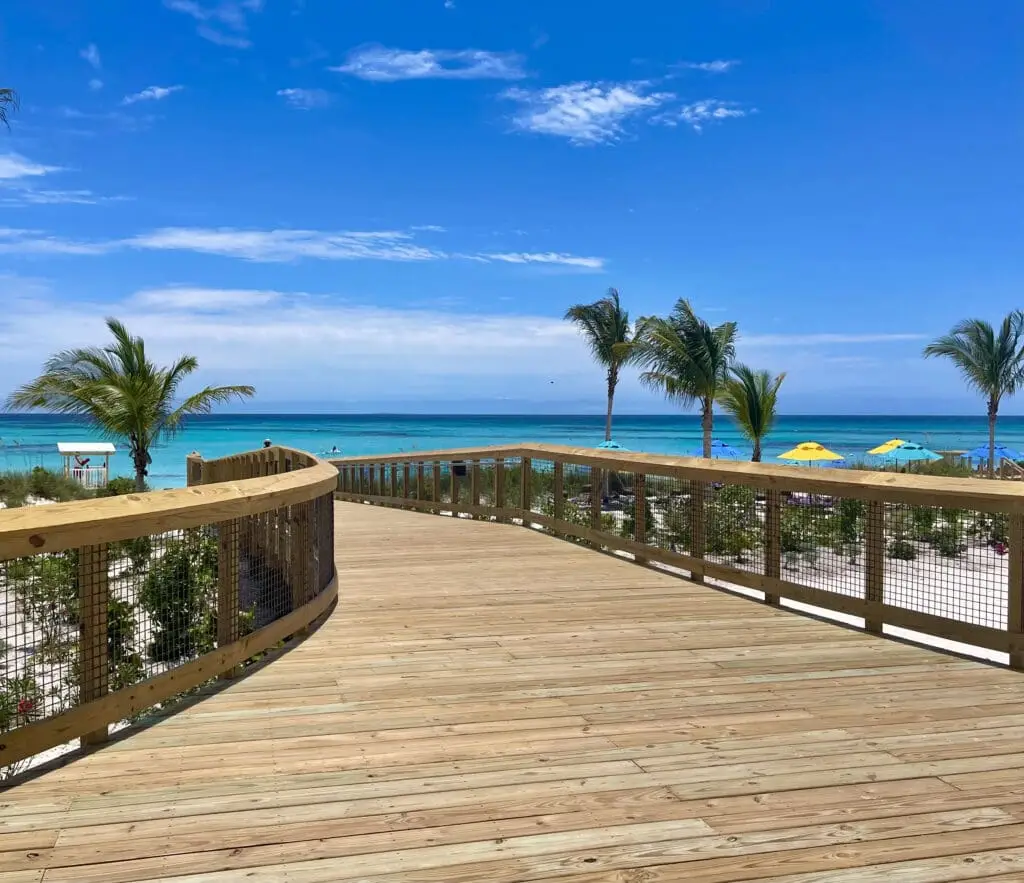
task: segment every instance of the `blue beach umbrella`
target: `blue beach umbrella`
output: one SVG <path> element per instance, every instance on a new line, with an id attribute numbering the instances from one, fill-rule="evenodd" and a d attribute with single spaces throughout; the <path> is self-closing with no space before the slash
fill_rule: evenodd
<path id="1" fill-rule="evenodd" d="M 911 442 L 906 442 L 901 445 L 885 453 L 874 456 L 877 461 L 889 465 L 900 466 L 915 462 L 931 462 L 943 459 L 940 455 L 918 444 Z"/>
<path id="2" fill-rule="evenodd" d="M 1024 453 L 1000 444 L 996 444 L 994 451 L 995 459 L 997 463 L 1005 459 L 1015 461 L 1024 460 Z M 967 452 L 962 456 L 972 459 L 984 460 L 987 461 L 989 457 L 989 448 L 988 444 L 983 444 Z"/>
<path id="3" fill-rule="evenodd" d="M 711 444 L 711 458 L 716 459 L 741 460 L 748 459 L 742 452 L 721 440 L 713 440 Z M 689 456 L 703 458 L 703 446 L 695 451 L 691 452 Z"/>
<path id="4" fill-rule="evenodd" d="M 606 440 L 595 446 L 596 448 L 606 450 L 628 451 L 629 450 L 614 440 Z"/>

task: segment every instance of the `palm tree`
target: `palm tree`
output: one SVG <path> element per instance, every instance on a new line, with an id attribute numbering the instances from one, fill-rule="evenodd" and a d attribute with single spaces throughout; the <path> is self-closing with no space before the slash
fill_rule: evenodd
<path id="1" fill-rule="evenodd" d="M 645 386 L 662 391 L 667 398 L 688 406 L 696 402 L 701 407 L 703 438 L 703 456 L 710 459 L 713 423 L 713 405 L 724 385 L 735 355 L 735 342 L 738 335 L 736 322 L 729 322 L 713 327 L 697 316 L 687 300 L 679 299 L 669 317 L 644 317 L 638 321 L 635 334 L 634 359 L 648 369 L 641 374 L 641 381 Z"/>
<path id="2" fill-rule="evenodd" d="M 19 105 L 19 101 L 17 93 L 13 89 L 7 88 L 0 88 L 0 124 L 9 126 L 8 117 L 9 113 L 17 110 Z"/>
<path id="3" fill-rule="evenodd" d="M 149 449 L 163 436 L 172 435 L 181 428 L 184 418 L 191 415 L 209 413 L 213 405 L 254 395 L 253 386 L 207 387 L 176 404 L 176 393 L 181 382 L 199 367 L 195 356 L 182 356 L 169 367 L 159 367 L 148 359 L 143 338 L 131 336 L 122 322 L 108 317 L 106 324 L 114 339 L 108 346 L 74 349 L 57 353 L 48 360 L 38 378 L 14 391 L 7 400 L 8 410 L 42 409 L 55 413 L 87 417 L 109 436 L 127 440 L 135 471 L 136 491 L 144 491 L 148 467 L 152 461 Z"/>
<path id="4" fill-rule="evenodd" d="M 591 304 L 578 304 L 569 308 L 563 318 L 574 323 L 583 334 L 596 361 L 606 369 L 607 403 L 605 430 L 605 441 L 611 440 L 614 396 L 622 366 L 632 358 L 631 344 L 632 334 L 628 312 L 621 308 L 619 294 L 615 288 L 609 288 L 605 297 Z"/>
<path id="5" fill-rule="evenodd" d="M 969 387 L 986 397 L 989 435 L 989 450 L 988 475 L 994 477 L 995 470 L 995 430 L 1000 401 L 1005 396 L 1011 396 L 1024 385 L 1024 311 L 1014 310 L 1004 318 L 997 333 L 988 322 L 978 319 L 963 320 L 953 327 L 950 333 L 935 340 L 924 349 L 924 357 L 938 356 L 948 358 L 956 365 Z"/>
<path id="6" fill-rule="evenodd" d="M 762 457 L 761 446 L 763 438 L 771 431 L 777 416 L 777 398 L 779 389 L 786 376 L 784 372 L 774 377 L 766 370 L 754 370 L 744 364 L 734 365 L 717 399 L 721 407 L 735 419 L 741 431 L 753 444 L 752 462 L 760 462 Z"/>

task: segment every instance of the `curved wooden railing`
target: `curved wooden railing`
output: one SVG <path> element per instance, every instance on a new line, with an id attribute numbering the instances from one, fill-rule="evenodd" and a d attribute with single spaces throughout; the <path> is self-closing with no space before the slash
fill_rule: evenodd
<path id="1" fill-rule="evenodd" d="M 850 624 L 934 644 L 934 638 L 1008 654 L 1012 666 L 1024 668 L 1024 488 L 1019 483 L 707 460 L 537 444 L 331 459 L 340 472 L 338 499 L 522 524 L 599 548 L 627 554 L 642 564 L 652 562 L 776 604 L 820 614 L 825 610 Z"/>
<path id="2" fill-rule="evenodd" d="M 337 469 L 305 452 L 276 447 L 209 461 L 192 454 L 187 463 L 189 488 L 0 511 L 0 760 L 0 770 L 14 771 L 25 759 L 81 736 L 84 745 L 105 741 L 109 725 L 124 721 L 213 678 L 234 676 L 244 662 L 306 628 L 328 610 L 338 595 L 333 556 L 333 493 L 337 485 Z"/>

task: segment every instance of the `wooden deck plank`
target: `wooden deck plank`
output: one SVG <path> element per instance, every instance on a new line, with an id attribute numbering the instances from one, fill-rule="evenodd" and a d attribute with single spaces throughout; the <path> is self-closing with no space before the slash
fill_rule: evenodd
<path id="1" fill-rule="evenodd" d="M 276 660 L 165 720 L 0 794 L 0 877 L 14 881 L 412 881 L 723 881 L 768 879 L 782 881 L 1024 879 L 1024 682 L 1020 674 L 859 633 L 747 601 L 513 526 L 338 503 L 336 551 L 341 586 L 339 607 L 317 632 Z"/>

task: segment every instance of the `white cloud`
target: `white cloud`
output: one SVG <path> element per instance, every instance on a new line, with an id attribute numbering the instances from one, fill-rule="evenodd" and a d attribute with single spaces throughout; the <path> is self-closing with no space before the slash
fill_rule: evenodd
<path id="1" fill-rule="evenodd" d="M 330 93 L 324 90 L 318 89 L 289 88 L 278 90 L 276 94 L 284 99 L 293 108 L 301 110 L 308 110 L 326 107 L 331 104 L 332 98 Z"/>
<path id="2" fill-rule="evenodd" d="M 125 96 L 121 103 L 123 105 L 129 105 L 144 101 L 160 101 L 175 93 L 183 90 L 185 86 L 179 85 L 165 87 L 159 86 L 151 86 L 144 89 L 139 92 Z"/>
<path id="3" fill-rule="evenodd" d="M 516 264 L 530 264 L 534 263 L 559 265 L 596 270 L 602 270 L 605 263 L 604 259 L 595 257 L 584 257 L 561 253 L 548 252 L 544 253 L 496 253 L 486 254 L 479 256 L 491 260 Z"/>
<path id="4" fill-rule="evenodd" d="M 101 197 L 89 190 L 64 190 L 38 189 L 25 187 L 0 189 L 0 204 L 16 206 L 33 205 L 48 205 L 67 204 L 88 205 L 120 200 L 116 197 Z"/>
<path id="5" fill-rule="evenodd" d="M 89 88 L 93 91 L 97 91 L 102 89 L 104 84 L 102 80 L 98 78 L 91 78 L 88 83 Z"/>
<path id="6" fill-rule="evenodd" d="M 706 62 L 683 62 L 675 66 L 680 68 L 703 71 L 709 73 L 725 73 L 741 63 L 737 60 L 715 60 Z"/>
<path id="7" fill-rule="evenodd" d="M 414 231 L 430 232 L 435 233 L 446 233 L 446 228 L 439 225 L 415 225 L 409 228 Z"/>
<path id="8" fill-rule="evenodd" d="M 281 299 L 281 293 L 269 290 L 253 290 L 217 289 L 180 286 L 143 290 L 134 294 L 130 304 L 155 309 L 162 309 L 178 311 L 194 311 L 202 313 L 225 312 L 264 306 Z"/>
<path id="9" fill-rule="evenodd" d="M 417 79 L 520 79 L 526 76 L 522 66 L 523 57 L 511 52 L 493 52 L 481 50 L 438 50 L 426 49 L 414 51 L 389 48 L 378 45 L 368 45 L 350 52 L 345 63 L 329 70 L 349 74 L 365 80 L 384 82 Z"/>
<path id="10" fill-rule="evenodd" d="M 700 132 L 707 123 L 719 122 L 732 118 L 741 118 L 757 111 L 745 109 L 732 102 L 727 102 L 714 99 L 705 99 L 673 109 L 652 118 L 652 122 L 672 127 L 676 126 L 681 122 L 690 125 L 695 131 Z"/>
<path id="11" fill-rule="evenodd" d="M 263 0 L 221 0 L 210 5 L 205 5 L 195 0 L 164 0 L 164 5 L 169 9 L 189 15 L 198 22 L 197 33 L 203 38 L 215 44 L 235 48 L 248 48 L 252 45 L 248 35 L 248 14 L 261 11 L 263 7 Z"/>
<path id="12" fill-rule="evenodd" d="M 37 230 L 10 228 L 0 228 L 0 253 L 20 255 L 60 254 L 73 255 L 92 255 L 105 253 L 112 249 L 105 243 L 78 242 L 49 235 Z"/>
<path id="13" fill-rule="evenodd" d="M 87 47 L 79 52 L 80 57 L 98 72 L 102 67 L 101 58 L 98 48 L 94 43 L 90 43 Z"/>
<path id="14" fill-rule="evenodd" d="M 17 154 L 11 153 L 4 155 L 0 155 L 0 181 L 6 181 L 28 177 L 39 177 L 52 172 L 61 171 L 59 167 L 45 165 L 31 161 Z"/>
<path id="15" fill-rule="evenodd" d="M 81 241 L 52 236 L 37 230 L 0 228 L 0 253 L 20 255 L 55 254 L 92 255 L 124 250 L 167 251 L 186 251 L 262 263 L 281 263 L 303 259 L 326 260 L 375 260 L 409 262 L 458 259 L 487 263 L 538 264 L 557 265 L 592 270 L 604 269 L 604 259 L 556 252 L 473 254 L 450 253 L 418 244 L 411 233 L 399 231 L 350 231 L 332 232 L 290 229 L 272 230 L 246 230 L 234 228 L 202 228 L 168 227 L 130 237 L 103 241 Z"/>
<path id="16" fill-rule="evenodd" d="M 304 258 L 336 260 L 370 259 L 400 261 L 419 261 L 443 258 L 446 254 L 414 244 L 410 234 L 396 231 L 364 232 L 325 232 L 306 230 L 243 230 L 232 228 L 165 228 L 124 240 L 122 244 L 135 248 L 151 250 L 184 250 L 261 262 L 283 262 Z"/>
<path id="17" fill-rule="evenodd" d="M 578 82 L 537 90 L 513 88 L 506 91 L 503 96 L 518 102 L 522 109 L 511 118 L 514 126 L 521 130 L 567 138 L 574 144 L 595 144 L 615 141 L 622 135 L 624 121 L 628 118 L 645 114 L 673 99 L 673 93 L 649 91 L 649 83 L 643 82 L 603 83 Z"/>

